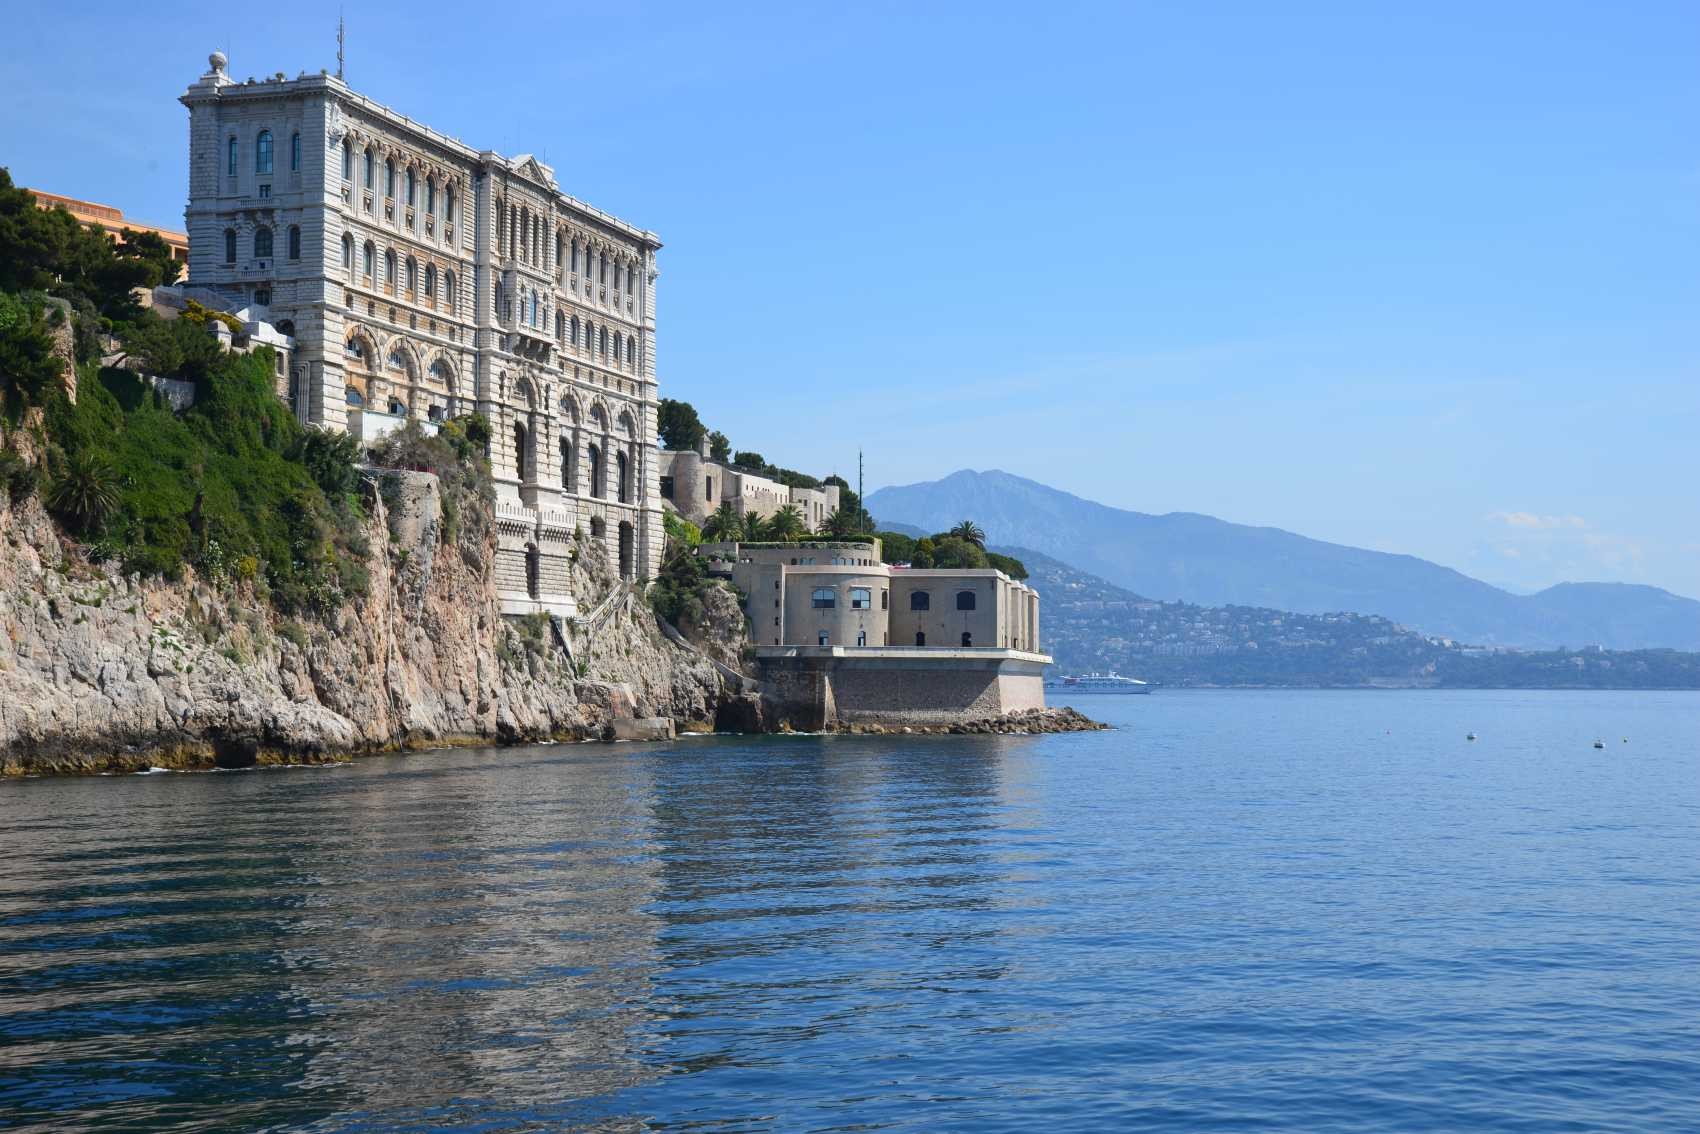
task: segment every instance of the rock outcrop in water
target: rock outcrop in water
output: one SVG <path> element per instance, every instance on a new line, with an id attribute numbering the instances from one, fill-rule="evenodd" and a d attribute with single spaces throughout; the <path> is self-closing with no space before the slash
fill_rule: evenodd
<path id="1" fill-rule="evenodd" d="M 664 635 L 637 590 L 614 575 L 603 550 L 582 536 L 571 582 L 584 610 L 599 612 L 589 625 L 564 624 L 565 638 L 545 618 L 503 619 L 491 574 L 491 542 L 444 539 L 437 478 L 423 473 L 389 473 L 384 491 L 367 481 L 369 593 L 321 621 L 283 618 L 245 585 L 214 585 L 186 570 L 180 583 L 122 574 L 113 566 L 90 562 L 81 546 L 64 537 L 33 496 L 0 509 L 0 768 L 8 773 L 128 771 L 153 766 L 183 767 L 328 760 L 362 752 L 442 744 L 602 737 L 615 719 L 669 717 L 687 728 L 711 728 L 728 682 L 709 657 Z"/>

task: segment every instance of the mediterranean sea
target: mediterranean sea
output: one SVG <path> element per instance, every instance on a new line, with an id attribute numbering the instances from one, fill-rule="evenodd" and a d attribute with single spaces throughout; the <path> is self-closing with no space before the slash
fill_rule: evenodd
<path id="1" fill-rule="evenodd" d="M 1180 1131 L 1671 1131 L 1700 1129 L 1700 695 L 1691 693 L 1164 691 L 1145 697 L 1081 697 L 1075 704 L 1117 731 L 1031 737 L 703 737 L 665 745 L 572 745 L 419 753 L 335 767 L 0 782 L 0 1128 L 13 1130 Z"/>

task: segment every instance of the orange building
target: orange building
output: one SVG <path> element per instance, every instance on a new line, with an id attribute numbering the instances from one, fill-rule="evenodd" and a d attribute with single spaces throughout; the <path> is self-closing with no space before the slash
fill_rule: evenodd
<path id="1" fill-rule="evenodd" d="M 31 189 L 27 190 L 33 194 L 39 206 L 45 209 L 63 207 L 84 225 L 101 225 L 115 241 L 124 229 L 156 234 L 171 247 L 173 259 L 186 265 L 188 260 L 188 237 L 185 233 L 127 219 L 118 208 Z"/>

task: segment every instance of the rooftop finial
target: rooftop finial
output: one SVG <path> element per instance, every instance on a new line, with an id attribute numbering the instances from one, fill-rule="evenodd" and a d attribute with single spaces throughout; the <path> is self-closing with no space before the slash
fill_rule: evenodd
<path id="1" fill-rule="evenodd" d="M 213 74 L 223 74 L 226 70 L 228 63 L 228 58 L 224 52 L 216 50 L 209 55 L 209 65 Z"/>

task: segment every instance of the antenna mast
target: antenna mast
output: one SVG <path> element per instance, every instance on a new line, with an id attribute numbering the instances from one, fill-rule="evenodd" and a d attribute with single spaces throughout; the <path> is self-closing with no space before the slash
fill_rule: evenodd
<path id="1" fill-rule="evenodd" d="M 857 495 L 860 501 L 863 497 L 863 453 L 859 448 L 858 455 L 858 472 Z"/>
<path id="2" fill-rule="evenodd" d="M 344 21 L 340 10 L 337 35 L 338 48 L 337 53 L 337 65 L 336 77 L 341 81 L 344 76 Z"/>

